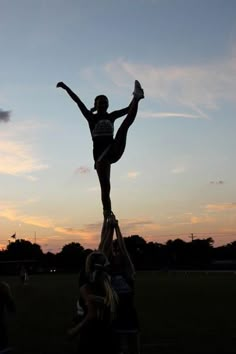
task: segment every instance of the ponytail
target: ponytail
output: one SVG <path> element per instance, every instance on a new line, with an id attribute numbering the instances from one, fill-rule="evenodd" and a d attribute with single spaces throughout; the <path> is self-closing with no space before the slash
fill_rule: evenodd
<path id="1" fill-rule="evenodd" d="M 118 302 L 118 297 L 116 293 L 111 286 L 110 277 L 108 273 L 108 266 L 106 262 L 108 262 L 106 256 L 100 252 L 93 252 L 87 257 L 86 262 L 85 271 L 89 278 L 91 283 L 96 287 L 97 286 L 103 291 L 104 295 L 104 305 L 110 309 L 110 318 L 111 320 L 115 318 L 117 304 Z M 101 263 L 95 258 L 103 256 L 104 258 Z"/>
<path id="2" fill-rule="evenodd" d="M 105 297 L 105 305 L 110 307 L 110 311 L 111 319 L 112 321 L 116 316 L 116 309 L 118 302 L 118 297 L 116 293 L 111 286 L 110 282 L 108 279 L 104 279 L 104 288 L 106 296 Z"/>

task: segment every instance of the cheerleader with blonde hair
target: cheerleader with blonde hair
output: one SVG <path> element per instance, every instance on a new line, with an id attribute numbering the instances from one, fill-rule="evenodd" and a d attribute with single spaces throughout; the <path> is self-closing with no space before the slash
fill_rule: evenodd
<path id="1" fill-rule="evenodd" d="M 94 353 L 113 354 L 115 351 L 113 343 L 112 330 L 112 323 L 116 316 L 116 310 L 118 298 L 110 283 L 110 277 L 108 273 L 108 261 L 106 256 L 100 252 L 96 251 L 89 254 L 87 257 L 85 265 L 85 270 L 87 282 L 80 287 L 80 302 L 85 310 L 85 313 L 82 320 L 76 325 L 68 331 L 69 337 L 79 336 L 79 348 L 78 352 L 81 354 L 90 353 Z"/>
<path id="2" fill-rule="evenodd" d="M 118 297 L 117 315 L 112 324 L 113 332 L 114 344 L 113 344 L 117 354 L 123 352 L 124 348 L 127 349 L 129 354 L 140 354 L 140 330 L 138 317 L 134 302 L 135 288 L 135 274 L 136 276 L 135 268 L 129 254 L 122 234 L 118 222 L 114 216 L 107 221 L 104 221 L 101 234 L 101 241 L 99 247 L 100 251 L 107 255 L 110 263 L 111 284 Z M 113 241 L 114 231 L 116 235 L 116 240 Z"/>

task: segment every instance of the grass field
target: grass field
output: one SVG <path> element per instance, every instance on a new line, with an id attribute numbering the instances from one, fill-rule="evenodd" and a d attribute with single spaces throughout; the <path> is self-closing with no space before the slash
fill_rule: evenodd
<path id="1" fill-rule="evenodd" d="M 236 353 L 236 275 L 232 273 L 217 273 L 207 274 L 203 272 L 189 273 L 174 273 L 140 272 L 137 277 L 136 290 L 136 302 L 142 330 L 142 354 L 171 354 L 184 353 L 188 354 L 199 353 L 217 353 L 221 354 Z M 39 275 L 31 276 L 29 284 L 23 287 L 19 282 L 19 278 L 12 277 L 0 279 L 8 281 L 13 291 L 17 307 L 17 315 L 9 317 L 9 331 L 11 343 L 19 354 L 75 354 L 75 343 L 67 340 L 65 334 L 74 314 L 78 288 L 76 275 L 54 275 Z"/>

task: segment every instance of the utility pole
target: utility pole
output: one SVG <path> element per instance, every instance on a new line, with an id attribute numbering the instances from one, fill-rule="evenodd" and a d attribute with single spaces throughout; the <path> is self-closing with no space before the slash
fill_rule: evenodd
<path id="1" fill-rule="evenodd" d="M 189 237 L 190 239 L 191 237 L 191 241 L 192 243 L 195 237 L 192 232 Z"/>

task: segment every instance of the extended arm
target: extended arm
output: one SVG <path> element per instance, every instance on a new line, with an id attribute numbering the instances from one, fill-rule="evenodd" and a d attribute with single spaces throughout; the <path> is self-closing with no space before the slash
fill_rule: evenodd
<path id="1" fill-rule="evenodd" d="M 101 234 L 101 240 L 98 248 L 99 250 L 100 251 L 105 254 L 108 259 L 110 259 L 112 255 L 112 247 L 114 228 L 114 224 L 106 220 L 104 220 L 104 221 Z"/>
<path id="2" fill-rule="evenodd" d="M 128 114 L 130 106 L 130 104 L 128 107 L 118 110 L 111 112 L 110 115 L 113 119 L 113 120 L 117 120 L 116 119 Z"/>
<path id="3" fill-rule="evenodd" d="M 58 82 L 56 87 L 64 89 L 72 99 L 78 106 L 81 111 L 81 112 L 86 119 L 89 120 L 90 120 L 91 116 L 92 113 L 89 111 L 85 105 L 80 99 L 67 85 L 62 82 Z"/>
<path id="4" fill-rule="evenodd" d="M 121 254 L 124 259 L 124 264 L 127 274 L 130 278 L 134 279 L 135 275 L 135 269 L 128 252 L 122 235 L 119 227 L 118 222 L 115 225 L 115 230 L 118 243 Z"/>

